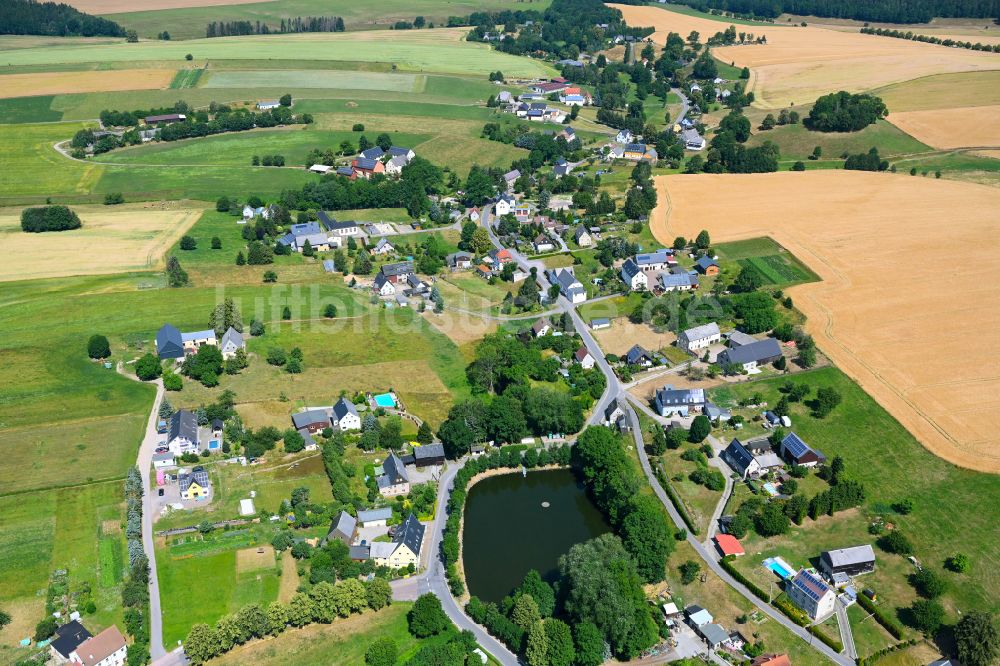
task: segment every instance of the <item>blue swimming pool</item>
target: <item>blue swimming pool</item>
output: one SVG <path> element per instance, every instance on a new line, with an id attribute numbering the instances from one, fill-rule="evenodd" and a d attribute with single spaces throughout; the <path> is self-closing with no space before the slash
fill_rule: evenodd
<path id="1" fill-rule="evenodd" d="M 383 393 L 385 394 L 374 395 L 374 401 L 378 407 L 387 408 L 396 408 L 396 403 L 392 393 Z"/>
<path id="2" fill-rule="evenodd" d="M 763 562 L 763 565 L 784 580 L 793 576 L 795 572 L 782 558 L 769 558 Z"/>

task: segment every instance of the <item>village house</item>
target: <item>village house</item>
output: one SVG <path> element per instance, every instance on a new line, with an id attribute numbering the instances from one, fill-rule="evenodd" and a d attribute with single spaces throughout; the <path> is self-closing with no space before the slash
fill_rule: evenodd
<path id="1" fill-rule="evenodd" d="M 785 592 L 792 602 L 804 611 L 814 621 L 827 617 L 835 611 L 836 594 L 817 574 L 803 568 L 791 580 L 786 582 Z"/>
<path id="2" fill-rule="evenodd" d="M 596 362 L 593 356 L 589 352 L 585 346 L 581 346 L 575 353 L 574 356 L 575 360 L 585 369 L 589 369 L 593 368 Z"/>
<path id="3" fill-rule="evenodd" d="M 375 255 L 382 256 L 395 253 L 395 248 L 388 239 L 383 237 L 378 241 L 371 251 Z"/>
<path id="4" fill-rule="evenodd" d="M 681 349 L 691 352 L 705 348 L 721 340 L 721 333 L 716 321 L 711 323 L 687 329 L 681 332 L 677 339 L 677 346 Z"/>
<path id="5" fill-rule="evenodd" d="M 414 264 L 410 261 L 404 261 L 383 265 L 380 270 L 380 274 L 385 276 L 391 282 L 395 284 L 405 283 L 408 276 L 414 274 Z"/>
<path id="6" fill-rule="evenodd" d="M 686 129 L 681 132 L 681 137 L 685 144 L 686 150 L 699 151 L 704 149 L 706 145 L 705 139 L 694 129 Z"/>
<path id="7" fill-rule="evenodd" d="M 614 399 L 609 403 L 604 412 L 604 424 L 609 427 L 619 423 L 619 421 L 625 419 L 625 412 L 618 400 Z"/>
<path id="8" fill-rule="evenodd" d="M 352 180 L 362 178 L 367 180 L 377 174 L 385 173 L 386 169 L 384 164 L 376 159 L 360 157 L 352 160 L 351 164 L 353 171 Z"/>
<path id="9" fill-rule="evenodd" d="M 92 637 L 89 631 L 77 620 L 73 620 L 57 628 L 54 636 L 49 643 L 49 652 L 55 664 L 63 664 L 69 662 L 79 646 Z"/>
<path id="10" fill-rule="evenodd" d="M 234 357 L 238 350 L 245 350 L 246 347 L 243 335 L 230 326 L 223 335 L 219 347 L 222 355 L 224 359 L 228 359 Z"/>
<path id="11" fill-rule="evenodd" d="M 391 497 L 408 494 L 410 490 L 410 482 L 403 462 L 395 452 L 390 452 L 389 456 L 382 462 L 382 473 L 375 478 L 380 494 L 385 497 Z"/>
<path id="12" fill-rule="evenodd" d="M 343 243 L 337 239 L 349 236 L 357 236 L 361 235 L 361 230 L 356 222 L 352 221 L 339 221 L 331 217 L 324 211 L 317 211 L 317 218 L 319 223 L 331 238 L 330 242 L 333 246 L 338 247 Z"/>
<path id="13" fill-rule="evenodd" d="M 627 160 L 640 161 L 656 161 L 658 158 L 657 151 L 653 147 L 643 143 L 631 143 L 625 145 L 622 157 Z"/>
<path id="14" fill-rule="evenodd" d="M 634 259 L 630 258 L 623 263 L 621 270 L 621 276 L 624 283 L 633 291 L 637 291 L 646 290 L 648 283 L 646 274 L 636 263 Z"/>
<path id="15" fill-rule="evenodd" d="M 700 285 L 697 276 L 684 271 L 678 273 L 672 273 L 660 272 L 658 278 L 659 287 L 663 292 L 680 291 L 686 291 L 695 289 Z"/>
<path id="16" fill-rule="evenodd" d="M 655 362 L 655 357 L 641 345 L 637 344 L 630 348 L 623 358 L 626 364 L 639 366 L 643 368 L 649 368 L 653 366 Z"/>
<path id="17" fill-rule="evenodd" d="M 751 662 L 751 666 L 793 666 L 787 654 L 782 654 L 778 655 L 772 654 L 765 654 L 756 658 Z"/>
<path id="18" fill-rule="evenodd" d="M 70 663 L 76 666 L 124 666 L 127 661 L 127 642 L 117 626 L 113 625 L 95 636 L 91 636 L 76 619 L 57 629 L 56 636 L 49 645 L 49 652 L 56 664 Z"/>
<path id="19" fill-rule="evenodd" d="M 849 576 L 856 576 L 872 572 L 875 568 L 875 555 L 870 544 L 821 552 L 819 567 L 830 578 L 837 574 L 843 574 Z"/>
<path id="20" fill-rule="evenodd" d="M 720 271 L 720 267 L 714 258 L 704 255 L 695 262 L 695 269 L 700 273 L 707 276 L 711 276 L 718 275 Z"/>
<path id="21" fill-rule="evenodd" d="M 737 538 L 728 534 L 716 534 L 713 539 L 718 550 L 723 557 L 731 556 L 738 557 L 744 555 L 745 551 Z"/>
<path id="22" fill-rule="evenodd" d="M 560 293 L 574 304 L 584 302 L 587 297 L 586 292 L 582 284 L 569 269 L 564 268 L 547 271 L 550 283 L 559 286 Z"/>
<path id="23" fill-rule="evenodd" d="M 332 523 L 329 531 L 325 539 L 327 542 L 333 539 L 340 541 L 347 546 L 351 545 L 357 532 L 357 519 L 345 511 L 341 511 Z"/>
<path id="24" fill-rule="evenodd" d="M 407 166 L 409 162 L 409 160 L 402 156 L 395 156 L 385 161 L 384 165 L 386 174 L 396 176 L 401 175 L 403 168 Z"/>
<path id="25" fill-rule="evenodd" d="M 535 213 L 535 205 L 525 202 L 515 206 L 512 211 L 515 218 L 519 223 L 524 224 L 530 222 Z"/>
<path id="26" fill-rule="evenodd" d="M 178 477 L 178 481 L 181 498 L 185 500 L 198 500 L 207 499 L 211 493 L 211 484 L 207 471 L 202 466 L 196 466 L 190 472 L 182 471 Z"/>
<path id="27" fill-rule="evenodd" d="M 768 446 L 766 450 L 756 449 L 757 453 L 735 437 L 728 446 L 720 453 L 720 458 L 730 466 L 741 479 L 758 478 L 771 470 L 783 467 L 783 462 Z M 763 442 L 767 442 L 766 438 Z"/>
<path id="28" fill-rule="evenodd" d="M 354 404 L 342 396 L 333 406 L 331 421 L 334 427 L 342 431 L 361 430 L 361 421 L 356 408 Z"/>
<path id="29" fill-rule="evenodd" d="M 446 264 L 453 270 L 463 270 L 471 268 L 473 257 L 471 253 L 460 251 L 446 256 Z"/>
<path id="30" fill-rule="evenodd" d="M 727 349 L 719 353 L 717 360 L 718 364 L 723 367 L 734 364 L 740 366 L 745 372 L 750 372 L 762 365 L 773 362 L 782 356 L 780 345 L 775 338 L 765 338 L 765 339 L 737 347 Z"/>
<path id="31" fill-rule="evenodd" d="M 392 542 L 372 542 L 370 546 L 370 557 L 377 566 L 383 566 L 396 569 L 410 565 L 418 566 L 425 529 L 412 512 L 401 525 L 396 528 Z"/>
<path id="32" fill-rule="evenodd" d="M 499 269 L 507 264 L 514 263 L 513 257 L 507 248 L 490 250 L 486 257 L 484 257 L 484 262 L 488 263 L 495 269 Z"/>
<path id="33" fill-rule="evenodd" d="M 531 328 L 535 338 L 546 336 L 552 329 L 551 323 L 547 317 L 542 317 L 534 322 Z"/>
<path id="34" fill-rule="evenodd" d="M 743 346 L 757 342 L 758 340 L 752 336 L 743 332 L 736 330 L 726 334 L 727 346 L 734 348 Z"/>
<path id="35" fill-rule="evenodd" d="M 529 91 L 542 95 L 547 95 L 565 90 L 568 86 L 564 83 L 558 82 L 540 82 L 529 86 Z"/>
<path id="36" fill-rule="evenodd" d="M 388 153 L 392 158 L 403 158 L 407 164 L 416 156 L 414 151 L 409 148 L 401 146 L 390 146 Z"/>
<path id="37" fill-rule="evenodd" d="M 501 217 L 510 214 L 516 204 L 516 201 L 513 196 L 508 193 L 505 193 L 498 198 L 494 206 L 494 213 L 497 217 Z"/>
<path id="38" fill-rule="evenodd" d="M 162 360 L 169 359 L 179 359 L 183 358 L 185 353 L 183 339 L 181 332 L 175 327 L 169 324 L 164 324 L 156 334 L 155 343 L 158 357 Z"/>
<path id="39" fill-rule="evenodd" d="M 790 432 L 782 439 L 780 447 L 781 456 L 791 464 L 806 467 L 813 467 L 825 462 L 826 458 L 821 452 L 812 448 L 807 444 L 794 432 Z"/>
<path id="40" fill-rule="evenodd" d="M 625 129 L 620 129 L 613 140 L 617 143 L 624 144 L 628 144 L 632 143 L 634 138 L 632 134 L 629 130 Z"/>
<path id="41" fill-rule="evenodd" d="M 383 527 L 387 525 L 388 520 L 392 518 L 393 512 L 391 507 L 384 507 L 375 509 L 361 510 L 357 511 L 357 520 L 361 527 Z"/>
<path id="42" fill-rule="evenodd" d="M 583 224 L 577 226 L 574 232 L 574 239 L 578 246 L 583 247 L 588 247 L 592 245 L 593 241 L 591 234 Z"/>
<path id="43" fill-rule="evenodd" d="M 167 446 L 174 455 L 179 456 L 185 453 L 198 453 L 203 449 L 197 416 L 192 412 L 183 409 L 177 411 L 171 416 L 167 435 Z"/>
<path id="44" fill-rule="evenodd" d="M 702 408 L 705 403 L 704 390 L 700 388 L 686 389 L 674 389 L 672 385 L 665 385 L 664 387 L 656 391 L 654 403 L 658 414 L 663 417 L 675 415 L 683 417 L 689 416 L 692 410 Z"/>
<path id="45" fill-rule="evenodd" d="M 521 175 L 520 170 L 514 169 L 503 175 L 503 179 L 506 185 L 507 191 L 512 191 L 515 183 Z"/>
<path id="46" fill-rule="evenodd" d="M 669 261 L 672 257 L 672 250 L 658 250 L 653 252 L 636 254 L 634 260 L 637 266 L 644 271 L 660 271 L 669 267 Z"/>
<path id="47" fill-rule="evenodd" d="M 375 278 L 373 282 L 373 289 L 379 296 L 384 298 L 394 296 L 396 293 L 396 286 L 385 274 L 380 272 Z"/>
<path id="48" fill-rule="evenodd" d="M 326 428 L 331 426 L 329 417 L 325 409 L 309 409 L 307 410 L 292 414 L 291 419 L 296 430 L 307 430 L 310 434 L 320 433 Z"/>
<path id="49" fill-rule="evenodd" d="M 360 152 L 359 155 L 362 159 L 379 160 L 387 153 L 379 146 L 372 146 Z"/>
<path id="50" fill-rule="evenodd" d="M 537 253 L 549 252 L 555 249 L 555 247 L 551 239 L 544 234 L 540 233 L 534 239 L 532 243 L 534 251 Z"/>
<path id="51" fill-rule="evenodd" d="M 467 209 L 466 214 L 469 220 L 473 222 L 478 222 L 481 216 L 480 211 L 478 207 L 471 207 Z"/>

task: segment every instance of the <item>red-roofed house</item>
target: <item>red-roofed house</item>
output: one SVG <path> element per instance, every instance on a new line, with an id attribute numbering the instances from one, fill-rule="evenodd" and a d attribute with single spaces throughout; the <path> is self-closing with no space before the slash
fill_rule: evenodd
<path id="1" fill-rule="evenodd" d="M 581 365 L 585 369 L 593 368 L 595 364 L 595 360 L 586 347 L 580 347 L 575 353 L 575 358 Z"/>
<path id="2" fill-rule="evenodd" d="M 760 656 L 753 660 L 752 666 L 792 666 L 789 658 L 787 654 L 773 655 L 775 654 L 766 654 Z"/>
<path id="3" fill-rule="evenodd" d="M 714 538 L 717 547 L 723 556 L 733 555 L 736 556 L 741 556 L 745 554 L 745 551 L 738 539 L 731 535 L 727 534 L 717 534 Z"/>

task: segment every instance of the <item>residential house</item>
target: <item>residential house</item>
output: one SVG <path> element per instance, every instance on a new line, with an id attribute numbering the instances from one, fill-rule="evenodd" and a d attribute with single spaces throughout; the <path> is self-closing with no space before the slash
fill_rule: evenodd
<path id="1" fill-rule="evenodd" d="M 410 491 L 410 482 L 403 462 L 395 452 L 391 452 L 382 465 L 382 474 L 376 477 L 376 481 L 380 494 L 385 497 L 389 497 L 408 494 Z"/>
<path id="2" fill-rule="evenodd" d="M 238 350 L 245 350 L 246 347 L 244 338 L 241 332 L 237 331 L 232 327 L 229 327 L 222 337 L 219 347 L 224 359 L 228 359 L 234 357 Z"/>
<path id="3" fill-rule="evenodd" d="M 611 327 L 610 318 L 595 318 L 590 321 L 590 328 L 593 330 L 599 330 Z"/>
<path id="4" fill-rule="evenodd" d="M 319 446 L 312 434 L 306 429 L 302 429 L 297 432 L 303 437 L 304 443 L 303 451 L 313 451 L 317 450 Z"/>
<path id="5" fill-rule="evenodd" d="M 318 222 L 331 238 L 335 239 L 339 237 L 354 236 L 360 235 L 361 231 L 357 223 L 353 221 L 339 221 L 331 217 L 324 211 L 317 211 Z M 341 244 L 332 239 L 332 245 L 338 246 Z"/>
<path id="6" fill-rule="evenodd" d="M 625 129 L 619 130 L 614 139 L 616 143 L 624 144 L 628 144 L 633 143 L 633 135 L 629 130 Z"/>
<path id="7" fill-rule="evenodd" d="M 545 336 L 551 332 L 552 328 L 551 323 L 547 317 L 542 317 L 534 322 L 531 329 L 536 338 Z"/>
<path id="8" fill-rule="evenodd" d="M 806 467 L 812 467 L 823 463 L 826 459 L 822 453 L 812 448 L 808 445 L 794 432 L 789 432 L 782 440 L 780 446 L 781 455 L 791 464 Z"/>
<path id="9" fill-rule="evenodd" d="M 335 539 L 350 547 L 357 532 L 357 519 L 345 511 L 341 511 L 333 522 L 327 535 L 325 541 L 329 541 Z"/>
<path id="10" fill-rule="evenodd" d="M 495 270 L 502 268 L 506 264 L 514 263 L 514 258 L 508 249 L 504 248 L 505 249 L 496 249 L 490 250 L 484 261 L 492 265 Z"/>
<path id="11" fill-rule="evenodd" d="M 395 248 L 387 238 L 384 237 L 379 239 L 379 240 L 371 251 L 373 254 L 381 256 L 387 255 L 395 253 Z"/>
<path id="12" fill-rule="evenodd" d="M 429 285 L 424 282 L 414 273 L 407 276 L 406 283 L 409 288 L 406 293 L 409 295 L 423 295 L 430 291 Z"/>
<path id="13" fill-rule="evenodd" d="M 743 346 L 757 342 L 758 340 L 752 336 L 740 331 L 734 330 L 726 335 L 727 339 L 727 345 L 732 348 Z"/>
<path id="14" fill-rule="evenodd" d="M 184 346 L 181 332 L 175 327 L 169 324 L 164 324 L 159 330 L 156 335 L 155 343 L 158 357 L 162 360 L 167 359 L 180 359 L 184 357 Z"/>
<path id="15" fill-rule="evenodd" d="M 785 591 L 790 600 L 805 612 L 814 621 L 828 616 L 835 611 L 836 594 L 817 574 L 803 568 L 787 583 Z"/>
<path id="16" fill-rule="evenodd" d="M 563 138 L 567 143 L 571 143 L 576 137 L 575 129 L 569 126 L 565 126 L 562 131 L 557 134 L 557 137 Z"/>
<path id="17" fill-rule="evenodd" d="M 573 167 L 569 164 L 564 162 L 565 163 L 554 165 L 553 170 L 553 174 L 556 179 L 558 179 L 569 174 Z"/>
<path id="18" fill-rule="evenodd" d="M 503 179 L 506 185 L 508 191 L 512 191 L 515 183 L 521 175 L 520 171 L 517 169 L 513 169 L 503 175 Z"/>
<path id="19" fill-rule="evenodd" d="M 519 223 L 524 224 L 530 222 L 535 213 L 535 205 L 525 202 L 515 206 L 512 211 L 515 218 Z"/>
<path id="20" fill-rule="evenodd" d="M 539 233 L 532 242 L 533 250 L 537 253 L 549 252 L 555 249 L 555 247 L 551 239 L 544 234 Z"/>
<path id="21" fill-rule="evenodd" d="M 714 649 L 721 645 L 729 640 L 729 634 L 721 625 L 710 623 L 698 627 L 698 632 L 702 637 L 710 649 Z"/>
<path id="22" fill-rule="evenodd" d="M 187 453 L 196 453 L 202 450 L 197 416 L 192 412 L 182 409 L 174 413 L 171 417 L 167 437 L 167 445 L 170 451 L 177 456 Z"/>
<path id="23" fill-rule="evenodd" d="M 386 566 L 392 568 L 401 568 L 411 564 L 415 566 L 419 563 L 425 529 L 412 512 L 404 522 L 397 527 L 393 537 L 393 541 L 389 543 L 375 542 L 371 543 L 371 557 L 377 566 Z"/>
<path id="24" fill-rule="evenodd" d="M 772 469 L 783 467 L 783 461 L 771 451 L 769 443 L 766 439 L 746 443 L 734 438 L 728 446 L 720 455 L 721 459 L 729 465 L 742 479 L 757 478 L 765 474 Z"/>
<path id="25" fill-rule="evenodd" d="M 392 158 L 401 157 L 405 159 L 407 163 L 416 156 L 414 151 L 409 148 L 401 146 L 391 146 L 388 153 Z"/>
<path id="26" fill-rule="evenodd" d="M 514 101 L 514 97 L 511 92 L 505 90 L 499 92 L 496 97 L 496 101 L 500 104 L 510 104 Z"/>
<path id="27" fill-rule="evenodd" d="M 470 207 L 466 212 L 469 220 L 473 222 L 478 222 L 481 216 L 480 211 L 478 207 Z"/>
<path id="28" fill-rule="evenodd" d="M 829 578 L 836 574 L 845 574 L 849 576 L 855 576 L 875 571 L 875 555 L 870 544 L 821 552 L 819 567 Z"/>
<path id="29" fill-rule="evenodd" d="M 585 369 L 589 369 L 593 368 L 596 362 L 593 356 L 589 352 L 585 346 L 581 346 L 575 353 L 574 356 L 575 360 Z"/>
<path id="30" fill-rule="evenodd" d="M 361 430 L 361 420 L 354 404 L 342 397 L 333 405 L 331 421 L 334 427 L 342 431 Z"/>
<path id="31" fill-rule="evenodd" d="M 717 323 L 711 321 L 711 323 L 695 327 L 682 331 L 677 340 L 677 346 L 681 349 L 691 352 L 705 348 L 721 340 L 721 333 Z"/>
<path id="32" fill-rule="evenodd" d="M 353 168 L 349 166 L 345 165 L 336 168 L 335 172 L 337 175 L 349 178 L 353 177 L 354 173 Z"/>
<path id="33" fill-rule="evenodd" d="M 738 557 L 744 555 L 745 551 L 737 538 L 729 534 L 718 534 L 714 536 L 715 545 L 723 557 L 730 556 Z"/>
<path id="34" fill-rule="evenodd" d="M 666 417 L 674 415 L 685 417 L 689 416 L 692 410 L 702 408 L 705 403 L 704 390 L 699 388 L 687 389 L 674 389 L 672 385 L 667 385 L 655 392 L 655 407 L 660 416 Z"/>
<path id="35" fill-rule="evenodd" d="M 573 272 L 568 269 L 564 268 L 547 271 L 550 283 L 558 285 L 561 293 L 565 297 L 572 303 L 580 303 L 585 301 L 587 297 L 586 292 L 581 282 L 578 281 Z"/>
<path id="36" fill-rule="evenodd" d="M 395 284 L 381 272 L 375 276 L 373 284 L 373 290 L 381 297 L 385 298 L 395 295 L 396 291 Z"/>
<path id="37" fill-rule="evenodd" d="M 635 263 L 644 271 L 659 271 L 669 267 L 669 262 L 673 255 L 672 250 L 658 250 L 653 252 L 636 254 L 634 258 Z"/>
<path id="38" fill-rule="evenodd" d="M 658 280 L 660 289 L 665 292 L 678 291 L 686 291 L 695 289 L 700 285 L 697 276 L 684 271 L 680 273 L 667 273 L 663 272 L 659 273 Z"/>
<path id="39" fill-rule="evenodd" d="M 124 666 L 127 661 L 127 642 L 117 626 L 113 625 L 95 636 L 86 640 L 76 648 L 71 662 L 80 666 Z"/>
<path id="40" fill-rule="evenodd" d="M 775 338 L 767 338 L 743 346 L 727 349 L 719 353 L 717 361 L 720 366 L 735 364 L 741 366 L 743 370 L 749 372 L 762 365 L 773 362 L 782 356 L 780 345 Z"/>
<path id="41" fill-rule="evenodd" d="M 369 179 L 376 174 L 386 173 L 385 165 L 381 162 L 375 159 L 361 157 L 353 159 L 351 164 L 353 171 L 352 180 L 359 178 Z"/>
<path id="42" fill-rule="evenodd" d="M 556 62 L 556 65 L 563 66 L 570 66 L 580 68 L 584 67 L 583 63 L 578 60 L 568 59 L 563 59 Z"/>
<path id="43" fill-rule="evenodd" d="M 578 246 L 583 247 L 589 247 L 593 242 L 592 236 L 584 225 L 578 225 L 574 232 L 574 239 Z"/>
<path id="44" fill-rule="evenodd" d="M 164 469 L 174 467 L 176 466 L 176 459 L 174 454 L 168 451 L 163 453 L 154 453 L 151 460 L 155 470 Z"/>
<path id="45" fill-rule="evenodd" d="M 452 270 L 462 270 L 471 268 L 473 257 L 471 253 L 460 251 L 446 256 L 446 263 Z"/>
<path id="46" fill-rule="evenodd" d="M 751 662 L 751 666 L 793 666 L 787 654 L 782 654 L 778 655 L 772 654 L 767 654 L 763 655 L 760 655 Z"/>
<path id="47" fill-rule="evenodd" d="M 611 426 L 618 423 L 620 420 L 625 418 L 625 412 L 620 403 L 616 398 L 609 403 L 604 412 L 604 424 L 610 427 Z"/>
<path id="48" fill-rule="evenodd" d="M 361 527 L 383 527 L 387 525 L 387 521 L 392 518 L 393 511 L 391 507 L 384 507 L 375 509 L 359 510 L 357 514 L 357 520 Z"/>
<path id="49" fill-rule="evenodd" d="M 696 82 L 691 82 L 689 89 L 692 93 L 701 91 L 702 89 L 700 85 Z"/>
<path id="50" fill-rule="evenodd" d="M 408 165 L 409 160 L 402 156 L 395 156 L 384 162 L 385 172 L 386 174 L 396 176 L 401 175 L 403 168 Z"/>
<path id="51" fill-rule="evenodd" d="M 648 368 L 653 366 L 655 359 L 652 354 L 638 343 L 628 350 L 624 357 L 626 364 L 631 365 L 637 365 L 644 368 Z"/>
<path id="52" fill-rule="evenodd" d="M 592 100 L 589 94 L 580 92 L 576 93 L 570 93 L 568 88 L 564 93 L 560 95 L 559 100 L 562 103 L 571 106 L 582 106 L 589 105 Z"/>
<path id="53" fill-rule="evenodd" d="M 712 421 L 729 421 L 732 417 L 732 412 L 728 409 L 719 407 L 710 402 L 706 401 L 702 412 Z"/>
<path id="54" fill-rule="evenodd" d="M 213 329 L 200 330 L 202 331 L 184 332 L 181 334 L 183 346 L 186 354 L 195 353 L 200 348 L 207 345 L 213 346 L 217 346 L 217 340 Z"/>
<path id="55" fill-rule="evenodd" d="M 509 194 L 502 194 L 497 200 L 494 206 L 494 214 L 499 217 L 510 214 L 516 204 L 514 197 Z"/>
<path id="56" fill-rule="evenodd" d="M 695 267 L 698 272 L 707 276 L 711 276 L 718 275 L 721 269 L 715 259 L 706 255 L 704 255 L 695 262 Z"/>
<path id="57" fill-rule="evenodd" d="M 380 270 L 380 274 L 384 275 L 391 283 L 404 283 L 409 275 L 414 274 L 414 264 L 410 261 L 404 261 L 383 265 Z"/>
<path id="58" fill-rule="evenodd" d="M 306 430 L 312 434 L 319 433 L 331 425 L 330 419 L 325 409 L 308 409 L 308 410 L 292 414 L 292 419 L 293 425 L 296 430 Z"/>
<path id="59" fill-rule="evenodd" d="M 89 631 L 77 620 L 73 620 L 57 628 L 54 636 L 49 643 L 49 653 L 56 664 L 63 664 L 69 662 L 79 646 L 92 637 Z"/>
<path id="60" fill-rule="evenodd" d="M 621 276 L 624 283 L 633 291 L 646 290 L 648 285 L 647 277 L 645 273 L 635 261 L 634 259 L 630 258 L 623 263 L 621 270 Z"/>
<path id="61" fill-rule="evenodd" d="M 173 114 L 152 115 L 144 118 L 144 123 L 149 126 L 156 126 L 170 124 L 178 122 L 185 122 L 187 118 L 185 114 L 171 113 Z"/>
<path id="62" fill-rule="evenodd" d="M 657 150 L 653 147 L 643 143 L 631 143 L 625 145 L 623 153 L 624 159 L 636 161 L 656 161 L 658 158 Z"/>
<path id="63" fill-rule="evenodd" d="M 211 486 L 208 474 L 204 467 L 198 466 L 192 469 L 191 472 L 181 472 L 178 477 L 179 486 L 181 498 L 185 500 L 199 500 L 208 498 L 211 493 Z"/>
<path id="64" fill-rule="evenodd" d="M 373 146 L 365 150 L 364 150 L 359 153 L 360 157 L 364 159 L 375 160 L 379 160 L 387 153 L 379 146 Z"/>
<path id="65" fill-rule="evenodd" d="M 704 149 L 706 145 L 706 140 L 694 129 L 686 129 L 682 131 L 681 136 L 687 150 L 700 151 Z"/>
<path id="66" fill-rule="evenodd" d="M 555 82 L 540 82 L 529 86 L 529 90 L 532 92 L 543 95 L 548 95 L 562 91 L 568 87 L 565 83 Z"/>
<path id="67" fill-rule="evenodd" d="M 445 461 L 445 453 L 443 444 L 438 442 L 437 442 L 414 447 L 413 451 L 414 463 L 417 468 L 439 465 L 443 465 Z"/>

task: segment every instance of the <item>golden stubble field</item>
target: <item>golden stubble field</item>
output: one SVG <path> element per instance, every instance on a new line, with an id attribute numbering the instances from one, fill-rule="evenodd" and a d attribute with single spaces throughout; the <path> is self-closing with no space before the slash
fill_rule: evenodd
<path id="1" fill-rule="evenodd" d="M 905 132 L 923 143 L 939 149 L 946 149 L 972 147 L 1000 148 L 1000 105 L 994 106 L 978 106 L 940 110 L 927 110 L 892 112 L 886 119 Z"/>
<path id="2" fill-rule="evenodd" d="M 5 259 L 0 265 L 0 282 L 79 275 L 107 274 L 135 270 L 144 270 L 162 266 L 164 253 L 189 229 L 200 216 L 202 211 L 170 204 L 137 204 L 113 207 L 97 206 L 73 206 L 83 225 L 80 229 L 60 232 L 26 233 L 20 229 L 20 209 L 0 209 L 0 243 L 4 249 Z"/>
<path id="3" fill-rule="evenodd" d="M 752 26 L 738 25 L 737 30 L 767 36 L 767 44 L 717 48 L 712 51 L 720 60 L 750 67 L 754 73 L 751 79 L 756 98 L 755 107 L 774 108 L 812 102 L 822 94 L 843 90 L 858 92 L 933 74 L 967 71 L 1000 69 L 1000 55 L 809 26 L 769 25 Z M 676 32 L 685 38 L 693 30 L 698 30 L 703 40 L 729 26 L 726 22 L 684 15 L 652 6 L 610 5 L 621 10 L 629 26 L 654 26 L 653 40 L 663 45 L 668 32 Z"/>
<path id="4" fill-rule="evenodd" d="M 261 2 L 261 0 L 145 0 L 138 4 L 133 0 L 68 0 L 68 4 L 81 11 L 92 14 L 109 14 L 129 12 L 214 6 L 245 4 Z"/>
<path id="5" fill-rule="evenodd" d="M 1000 413 L 1000 288 L 1000 255 L 997 238 L 1000 231 L 1000 190 L 973 184 L 898 175 L 840 171 L 744 175 L 661 176 L 656 180 L 661 202 L 651 217 L 652 233 L 667 245 L 678 235 L 692 237 L 707 226 L 716 242 L 770 236 L 792 252 L 822 278 L 821 282 L 797 286 L 789 290 L 797 305 L 808 317 L 807 327 L 824 352 L 933 452 L 956 465 L 995 473 L 1000 472 L 1000 435 L 988 415 Z M 873 451 L 877 451 L 877 433 L 873 433 Z"/>
<path id="6" fill-rule="evenodd" d="M 127 70 L 52 72 L 0 75 L 0 98 L 10 98 L 27 96 L 97 92 L 162 89 L 168 88 L 176 73 L 174 69 L 135 69 Z"/>

